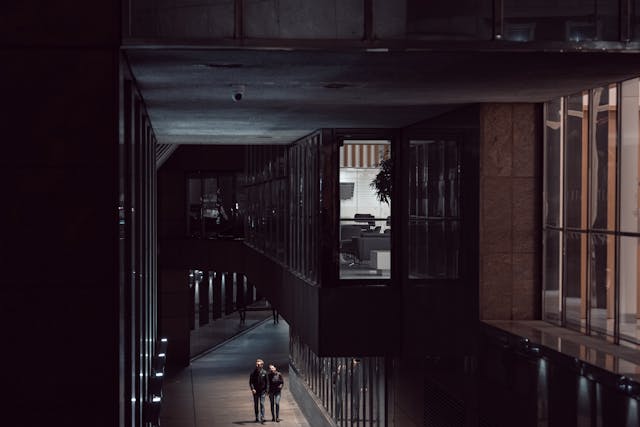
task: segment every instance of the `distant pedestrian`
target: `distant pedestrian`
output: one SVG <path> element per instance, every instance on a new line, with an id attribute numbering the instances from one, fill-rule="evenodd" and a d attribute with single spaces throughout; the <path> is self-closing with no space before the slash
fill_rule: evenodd
<path id="1" fill-rule="evenodd" d="M 281 373 L 277 371 L 275 365 L 271 364 L 269 365 L 268 384 L 268 391 L 270 403 L 270 407 L 272 416 L 272 421 L 280 422 L 279 414 L 281 393 L 282 389 L 284 385 L 284 381 Z M 273 410 L 275 405 L 275 411 Z"/>
<path id="2" fill-rule="evenodd" d="M 279 314 L 276 308 L 274 307 L 272 307 L 273 321 L 274 324 L 278 324 L 279 322 Z"/>
<path id="3" fill-rule="evenodd" d="M 265 362 L 261 359 L 256 359 L 256 369 L 251 373 L 249 381 L 250 388 L 252 392 L 254 402 L 255 422 L 260 422 L 264 424 L 264 411 L 265 413 L 264 405 L 265 395 L 268 388 L 268 382 L 267 373 L 263 368 Z"/>

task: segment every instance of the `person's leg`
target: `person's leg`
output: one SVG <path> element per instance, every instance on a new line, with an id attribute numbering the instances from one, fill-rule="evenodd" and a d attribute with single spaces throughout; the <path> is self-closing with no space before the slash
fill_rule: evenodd
<path id="1" fill-rule="evenodd" d="M 269 393 L 270 408 L 272 417 L 272 421 L 275 421 L 275 417 L 276 418 L 274 410 L 275 396 L 273 393 Z"/>
<path id="2" fill-rule="evenodd" d="M 265 397 L 265 393 L 262 393 L 260 396 L 260 420 L 262 421 L 264 420 L 265 406 L 264 408 Z"/>
<path id="3" fill-rule="evenodd" d="M 258 394 L 254 394 L 253 396 L 254 402 L 255 421 L 259 421 L 259 396 Z"/>
<path id="4" fill-rule="evenodd" d="M 281 393 L 279 392 L 274 394 L 275 408 L 275 412 L 276 416 L 275 417 L 277 422 L 281 421 L 280 420 L 279 417 L 279 413 L 280 403 Z"/>

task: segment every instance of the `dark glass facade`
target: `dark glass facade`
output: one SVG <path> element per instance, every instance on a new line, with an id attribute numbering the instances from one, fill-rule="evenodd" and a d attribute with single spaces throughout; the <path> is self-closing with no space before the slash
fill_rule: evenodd
<path id="1" fill-rule="evenodd" d="M 120 194 L 119 217 L 120 237 L 119 241 L 121 294 L 120 315 L 120 345 L 123 350 L 120 362 L 123 374 L 122 389 L 124 406 L 121 415 L 127 425 L 142 425 L 157 416 L 161 402 L 162 390 L 153 381 L 164 373 L 164 356 L 159 356 L 163 346 L 158 335 L 157 324 L 158 295 L 157 290 L 157 254 L 156 169 L 156 139 L 143 103 L 132 80 L 124 79 L 122 113 L 120 118 L 122 133 L 120 144 Z"/>
<path id="2" fill-rule="evenodd" d="M 444 278 L 457 278 L 459 274 L 461 216 L 459 207 L 460 195 L 460 159 L 459 146 L 456 140 L 440 140 L 410 141 L 410 171 L 409 184 L 410 188 L 409 201 L 409 277 L 413 279 Z"/>
<path id="3" fill-rule="evenodd" d="M 248 149 L 246 189 L 247 199 L 247 212 L 245 230 L 247 243 L 279 262 L 285 264 L 297 273 L 314 283 L 319 280 L 319 213 L 320 193 L 319 161 L 320 137 L 317 132 L 288 146 L 253 146 Z"/>

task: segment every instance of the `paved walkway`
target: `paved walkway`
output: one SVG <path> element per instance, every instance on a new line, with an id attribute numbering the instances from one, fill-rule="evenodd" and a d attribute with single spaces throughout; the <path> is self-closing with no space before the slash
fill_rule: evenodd
<path id="1" fill-rule="evenodd" d="M 309 422 L 305 419 L 288 389 L 288 325 L 282 318 L 277 325 L 268 319 L 251 330 L 247 331 L 192 361 L 191 365 L 180 372 L 169 376 L 165 381 L 161 423 L 161 427 L 204 427 L 256 425 L 253 409 L 253 401 L 248 383 L 249 375 L 255 367 L 255 358 L 262 358 L 266 364 L 274 363 L 283 374 L 285 382 L 280 408 L 281 423 L 268 422 L 265 424 L 282 427 L 310 426 Z M 265 400 L 265 419 L 271 420 L 268 397 Z"/>

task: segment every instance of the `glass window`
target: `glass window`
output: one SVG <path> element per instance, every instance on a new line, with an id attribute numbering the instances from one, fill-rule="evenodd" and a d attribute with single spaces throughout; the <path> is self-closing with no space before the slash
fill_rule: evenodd
<path id="1" fill-rule="evenodd" d="M 452 140 L 410 141 L 410 193 L 409 216 L 409 278 L 457 278 L 459 273 L 460 242 L 459 179 L 460 164 L 458 143 Z"/>
<path id="2" fill-rule="evenodd" d="M 588 114 L 589 100 L 587 91 L 567 97 L 566 131 L 565 162 L 565 201 L 566 227 L 585 229 L 587 225 L 586 219 L 587 205 L 587 179 L 588 139 Z"/>
<path id="3" fill-rule="evenodd" d="M 586 308 L 587 272 L 587 233 L 567 232 L 565 243 L 565 293 L 564 297 L 565 319 L 567 325 L 586 333 L 586 320 L 587 312 Z"/>
<path id="4" fill-rule="evenodd" d="M 389 278 L 391 269 L 391 204 L 392 162 L 390 141 L 384 140 L 342 141 L 339 164 L 340 214 L 339 246 L 340 250 L 340 279 L 366 279 Z"/>
<path id="5" fill-rule="evenodd" d="M 617 84 L 610 84 L 552 101 L 545 105 L 545 117 L 543 269 L 543 319 L 592 335 L 601 336 L 611 341 L 621 340 L 640 344 L 637 331 L 640 303 L 640 197 L 637 190 L 640 185 L 640 81 L 636 78 Z M 564 137 L 564 152 L 555 147 Z M 556 200 L 554 195 L 560 191 L 564 198 Z M 558 295 L 562 295 L 562 305 L 558 304 Z"/>
<path id="6" fill-rule="evenodd" d="M 621 117 L 620 178 L 620 230 L 627 232 L 640 232 L 640 198 L 638 192 L 640 184 L 640 152 L 639 148 L 640 130 L 640 88 L 640 79 L 636 78 L 622 83 L 621 88 L 621 104 L 620 113 Z"/>
<path id="7" fill-rule="evenodd" d="M 615 285 L 615 238 L 613 235 L 599 234 L 592 234 L 590 237 L 590 291 L 589 298 L 591 330 L 592 334 L 601 334 L 613 337 L 614 331 L 614 307 Z"/>
<path id="8" fill-rule="evenodd" d="M 561 302 L 562 264 L 562 255 L 561 246 L 562 232 L 554 230 L 545 230 L 543 245 L 544 249 L 543 268 L 543 296 L 542 300 L 543 308 L 543 319 L 547 321 L 559 324 L 561 320 Z"/>
<path id="9" fill-rule="evenodd" d="M 562 118 L 563 102 L 564 98 L 558 98 L 547 103 L 545 110 L 545 125 L 544 130 L 545 134 L 544 155 L 544 224 L 551 226 L 560 226 L 562 218 L 561 211 L 562 180 L 563 162 L 562 158 L 563 154 L 562 148 L 563 144 L 563 122 Z"/>
<path id="10" fill-rule="evenodd" d="M 616 161 L 617 131 L 617 90 L 616 85 L 610 85 L 592 90 L 593 116 L 591 122 L 591 143 L 590 168 L 591 174 L 590 203 L 591 229 L 615 230 L 616 188 Z"/>
<path id="11" fill-rule="evenodd" d="M 236 188 L 236 175 L 221 175 L 211 172 L 198 172 L 187 175 L 187 235 L 196 238 L 213 238 L 233 236 L 238 237 L 243 237 L 243 230 L 242 226 L 243 220 L 241 216 L 244 208 L 240 206 L 241 199 Z"/>
<path id="12" fill-rule="evenodd" d="M 631 4 L 631 32 L 633 40 L 636 41 L 640 40 L 640 0 L 633 0 Z"/>
<path id="13" fill-rule="evenodd" d="M 622 338 L 636 343 L 640 343 L 640 324 L 639 320 L 640 316 L 640 238 L 635 236 L 634 237 L 620 236 L 620 243 L 619 257 L 620 272 L 619 276 L 620 284 L 620 334 Z"/>
<path id="14" fill-rule="evenodd" d="M 619 5 L 618 0 L 604 0 L 576 2 L 575 0 L 561 0 L 555 1 L 552 8 L 548 7 L 550 3 L 543 3 L 538 0 L 504 0 L 503 4 L 504 16 L 504 31 L 503 38 L 510 41 L 565 41 L 576 42 L 601 40 L 610 41 L 619 40 Z"/>

